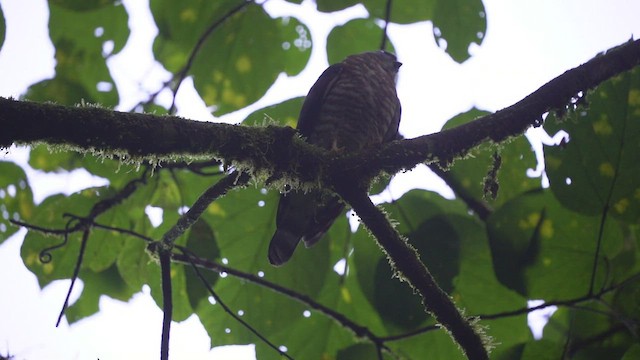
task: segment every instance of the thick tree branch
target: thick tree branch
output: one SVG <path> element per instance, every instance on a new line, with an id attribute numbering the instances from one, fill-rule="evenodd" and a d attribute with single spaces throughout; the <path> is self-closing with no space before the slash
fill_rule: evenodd
<path id="1" fill-rule="evenodd" d="M 608 79 L 640 64 L 640 40 L 625 43 L 554 79 L 521 101 L 509 107 L 466 124 L 437 133 L 393 142 L 381 149 L 343 156 L 331 155 L 302 141 L 290 127 L 254 127 L 198 122 L 171 116 L 124 113 L 93 107 L 73 107 L 0 99 L 0 147 L 8 147 L 12 144 L 28 144 L 38 142 L 63 145 L 82 151 L 91 151 L 107 156 L 121 156 L 125 158 L 156 160 L 182 158 L 217 158 L 244 166 L 254 172 L 264 172 L 278 176 L 285 174 L 293 179 L 331 186 L 331 178 L 340 173 L 348 172 L 364 179 L 377 175 L 381 171 L 392 173 L 423 163 L 439 162 L 445 164 L 485 141 L 501 142 L 511 137 L 521 135 L 528 127 L 541 125 L 543 114 L 553 110 L 562 111 L 576 98 Z"/>

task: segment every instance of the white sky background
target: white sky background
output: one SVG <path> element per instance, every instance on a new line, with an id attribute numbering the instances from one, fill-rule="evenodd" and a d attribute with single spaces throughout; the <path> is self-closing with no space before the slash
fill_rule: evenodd
<path id="1" fill-rule="evenodd" d="M 482 109 L 494 111 L 513 104 L 559 74 L 588 60 L 601 51 L 640 35 L 640 0 L 552 0 L 534 1 L 484 0 L 489 26 L 482 45 L 472 47 L 473 57 L 462 65 L 453 62 L 434 42 L 430 23 L 390 27 L 390 33 L 402 65 L 397 91 L 403 106 L 402 133 L 409 138 L 438 131 L 446 120 L 474 105 Z M 70 281 L 57 281 L 40 292 L 34 275 L 26 270 L 19 255 L 19 250 L 25 231 L 21 232 L 0 246 L 0 287 L 4 290 L 0 300 L 0 354 L 12 353 L 19 359 L 157 359 L 159 354 L 162 314 L 148 294 L 137 294 L 129 304 L 102 297 L 99 313 L 70 327 L 64 321 L 59 328 L 53 327 Z M 0 96 L 19 96 L 31 84 L 54 75 L 53 48 L 48 39 L 46 2 L 42 0 L 0 0 L 7 22 L 7 38 L 0 54 Z M 156 31 L 143 0 L 124 1 L 131 14 L 132 36 L 124 50 L 109 62 L 122 99 L 121 109 L 125 110 L 146 97 L 139 88 L 154 90 L 168 75 L 153 60 L 150 44 Z M 366 14 L 362 8 L 336 16 L 315 13 L 313 4 L 307 0 L 301 8 L 276 0 L 270 0 L 268 8 L 273 16 L 295 15 L 311 28 L 313 44 L 312 65 L 295 78 L 281 77 L 265 97 L 249 109 L 238 112 L 219 120 L 237 122 L 254 110 L 306 92 L 327 65 L 324 53 L 327 23 L 343 23 L 350 17 L 361 17 Z M 173 359 L 194 359 L 215 358 L 209 350 L 209 339 L 196 317 L 181 323 L 172 325 L 170 352 Z M 47 175 L 27 169 L 36 202 L 55 192 L 72 192 L 91 184 L 92 178 L 79 170 L 72 174 Z M 422 167 L 398 177 L 391 190 L 395 198 L 411 187 L 442 189 L 438 180 Z M 203 104 L 193 100 L 194 89 L 188 80 L 182 87 L 178 101 L 180 115 L 194 119 L 207 120 L 213 118 Z M 216 359 L 255 359 L 250 347 L 214 350 Z M 15 160 L 25 164 L 28 152 L 14 148 L 9 155 L 0 154 L 0 160 Z M 160 100 L 170 101 L 166 93 Z"/>

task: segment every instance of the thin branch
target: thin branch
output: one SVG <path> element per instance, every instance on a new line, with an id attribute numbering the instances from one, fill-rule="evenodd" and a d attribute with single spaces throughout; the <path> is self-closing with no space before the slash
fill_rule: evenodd
<path id="1" fill-rule="evenodd" d="M 388 25 L 390 21 L 391 16 L 392 0 L 388 0 L 386 1 L 385 12 L 384 25 L 381 42 L 380 46 L 380 50 L 385 50 L 386 48 L 387 43 L 388 39 Z"/>
<path id="2" fill-rule="evenodd" d="M 392 353 L 391 349 L 385 346 L 380 338 L 374 334 L 367 328 L 352 321 L 342 314 L 317 302 L 309 296 L 302 294 L 262 278 L 218 263 L 210 260 L 199 257 L 183 246 L 177 245 L 173 246 L 180 250 L 183 254 L 172 253 L 172 261 L 177 263 L 193 265 L 199 268 L 219 273 L 226 273 L 229 275 L 271 290 L 275 292 L 286 296 L 293 300 L 298 302 L 328 317 L 344 328 L 350 330 L 356 337 L 369 340 L 383 350 Z M 122 233 L 139 238 L 148 243 L 155 244 L 154 240 L 131 230 L 108 226 L 93 222 L 91 227 Z M 147 249 L 156 253 L 160 251 L 159 247 L 152 246 Z M 25 224 L 27 227 L 31 225 Z"/>
<path id="3" fill-rule="evenodd" d="M 72 277 L 70 285 L 61 310 L 56 323 L 56 327 L 58 327 L 65 312 L 68 306 L 69 301 L 72 290 L 77 279 L 79 275 L 79 273 L 82 263 L 86 248 L 86 246 L 90 232 L 90 228 L 88 226 L 84 231 L 78 256 Z M 65 234 L 65 238 L 67 237 Z"/>
<path id="4" fill-rule="evenodd" d="M 169 251 L 161 250 L 159 255 L 160 261 L 163 304 L 163 320 L 161 340 L 161 360 L 169 360 L 169 350 L 170 330 L 173 310 L 172 295 L 171 270 L 171 255 Z"/>
<path id="5" fill-rule="evenodd" d="M 195 272 L 197 276 L 217 303 L 220 304 L 224 311 L 232 317 L 260 339 L 266 344 L 277 352 L 282 356 L 287 358 L 293 360 L 291 356 L 282 351 L 258 331 L 236 314 L 224 303 L 213 289 L 205 277 L 201 273 L 193 260 L 194 254 L 186 248 L 180 246 L 178 248 L 183 254 Z"/>

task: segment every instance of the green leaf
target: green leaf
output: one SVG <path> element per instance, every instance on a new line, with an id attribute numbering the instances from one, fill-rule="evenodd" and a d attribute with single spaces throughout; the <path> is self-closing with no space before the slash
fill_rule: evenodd
<path id="1" fill-rule="evenodd" d="M 574 359 L 621 359 L 629 347 L 638 342 L 629 332 L 626 326 L 621 327 L 620 318 L 613 318 L 607 315 L 615 313 L 615 309 L 600 301 L 591 301 L 572 308 L 560 308 L 553 315 L 544 329 L 543 340 L 548 343 L 553 342 L 562 348 L 568 344 L 572 345 L 566 351 L 571 354 Z M 593 316 L 595 312 L 601 316 Z M 603 300 L 608 301 L 608 296 Z"/>
<path id="2" fill-rule="evenodd" d="M 378 359 L 378 352 L 376 348 L 373 344 L 361 344 L 352 345 L 339 351 L 336 358 L 338 360 L 349 360 L 372 359 Z M 391 359 L 391 356 L 383 352 L 383 358 Z"/>
<path id="3" fill-rule="evenodd" d="M 536 159 L 532 148 L 526 137 L 519 137 L 506 144 L 498 146 L 490 144 L 483 144 L 470 151 L 469 156 L 463 159 L 456 160 L 447 172 L 454 184 L 457 191 L 463 191 L 476 200 L 480 200 L 484 198 L 483 179 L 487 174 L 493 162 L 493 154 L 497 151 L 500 155 L 502 164 L 498 172 L 499 189 L 495 200 L 485 199 L 493 206 L 498 206 L 526 191 L 540 187 L 540 179 L 527 177 L 527 170 L 531 169 L 536 167 Z M 452 118 L 443 126 L 443 130 L 452 128 L 469 122 L 488 114 L 488 112 L 473 109 L 465 113 L 460 114 Z"/>
<path id="4" fill-rule="evenodd" d="M 187 72 L 193 78 L 195 87 L 207 105 L 214 106 L 214 115 L 221 115 L 244 107 L 258 100 L 274 82 L 279 74 L 284 72 L 291 76 L 299 73 L 305 66 L 310 55 L 311 41 L 308 29 L 296 19 L 289 17 L 272 19 L 259 5 L 251 4 L 223 21 L 204 41 Z M 169 71 L 177 73 L 185 66 L 195 45 L 211 24 L 222 19 L 230 10 L 238 5 L 237 1 L 212 2 L 199 0 L 183 1 L 179 2 L 159 0 L 152 2 L 152 10 L 160 32 L 154 44 L 154 53 Z"/>
<path id="5" fill-rule="evenodd" d="M 152 261 L 147 252 L 146 251 L 146 243 L 138 239 L 130 238 L 125 240 L 123 246 L 116 263 L 120 275 L 128 286 L 133 289 L 141 289 L 144 284 L 146 284 L 149 277 L 149 271 L 148 264 Z"/>
<path id="6" fill-rule="evenodd" d="M 541 341 L 530 342 L 525 345 L 522 355 L 519 360 L 552 360 L 561 359 L 563 354 L 563 348 L 562 344 L 551 342 L 544 340 L 539 340 Z"/>
<path id="7" fill-rule="evenodd" d="M 628 350 L 621 359 L 622 360 L 632 360 L 640 358 L 640 345 L 638 344 L 633 344 Z"/>
<path id="8" fill-rule="evenodd" d="M 113 266 L 101 272 L 94 272 L 89 270 L 81 272 L 80 277 L 84 284 L 82 292 L 78 300 L 65 311 L 65 315 L 69 323 L 74 323 L 99 311 L 99 301 L 101 296 L 105 294 L 113 298 L 123 301 L 129 300 L 133 295 L 135 291 L 126 284 L 120 276 L 115 266 Z"/>
<path id="9" fill-rule="evenodd" d="M 527 306 L 524 298 L 500 284 L 495 276 L 490 252 L 482 225 L 467 214 L 459 201 L 447 200 L 425 191 L 413 190 L 385 208 L 399 223 L 397 227 L 400 231 L 419 252 L 422 260 L 433 275 L 440 286 L 450 294 L 458 306 L 464 309 L 467 315 L 500 313 L 508 309 L 514 310 Z M 401 284 L 398 279 L 392 278 L 388 262 L 364 232 L 358 231 L 354 238 L 354 258 L 358 279 L 365 293 L 392 334 L 396 335 L 428 324 L 426 314 L 418 296 L 412 292 L 406 284 Z M 487 333 L 505 345 L 526 341 L 531 337 L 525 315 L 482 322 L 490 326 Z M 440 337 L 424 336 L 438 343 Z M 385 273 L 380 272 L 383 267 L 387 269 Z"/>
<path id="10" fill-rule="evenodd" d="M 190 301 L 187 290 L 185 268 L 183 265 L 172 263 L 170 271 L 171 279 L 173 313 L 172 319 L 175 321 L 181 321 L 185 320 L 192 315 L 194 311 L 190 304 Z M 151 295 L 160 309 L 163 309 L 162 284 L 161 273 L 159 264 L 155 262 L 150 262 L 147 264 L 148 282 L 151 289 Z"/>
<path id="11" fill-rule="evenodd" d="M 35 169 L 42 170 L 46 172 L 50 172 L 62 170 L 71 170 L 82 167 L 82 155 L 76 152 L 57 150 L 57 151 L 45 144 L 40 144 L 32 147 L 29 154 L 29 165 Z"/>
<path id="12" fill-rule="evenodd" d="M 104 158 L 90 154 L 67 151 L 44 144 L 32 146 L 29 155 L 29 165 L 35 169 L 42 170 L 46 172 L 59 172 L 64 170 L 69 171 L 77 169 L 83 169 L 94 175 L 107 179 L 112 187 L 117 188 L 123 188 L 132 178 L 139 178 L 141 175 L 140 166 L 136 164 L 129 164 L 122 160 L 114 160 L 104 157 Z"/>
<path id="13" fill-rule="evenodd" d="M 9 222 L 10 219 L 19 220 L 28 220 L 32 216 L 35 207 L 32 192 L 25 173 L 23 169 L 13 163 L 0 161 L 0 244 L 16 232 L 19 229 Z"/>
<path id="14" fill-rule="evenodd" d="M 471 44 L 476 44 L 480 45 L 485 34 L 487 25 L 485 9 L 482 2 L 477 0 L 438 0 L 435 6 L 433 16 L 434 36 L 439 45 L 457 62 L 461 63 L 467 60 L 470 56 L 468 49 Z M 442 40 L 447 42 L 445 47 Z"/>
<path id="15" fill-rule="evenodd" d="M 36 275 L 41 288 L 48 284 L 53 280 L 71 278 L 79 254 L 81 237 L 81 233 L 77 232 L 69 235 L 66 245 L 49 252 L 51 256 L 51 261 L 47 263 L 40 262 L 40 252 L 56 244 L 60 244 L 64 241 L 59 237 L 50 237 L 34 230 L 29 230 L 26 236 L 21 249 L 21 256 L 28 269 Z M 68 219 L 61 217 L 65 212 L 84 216 L 88 213 L 94 202 L 98 200 L 98 188 L 84 190 L 69 196 L 55 195 L 47 198 L 39 205 L 30 221 L 46 228 L 63 230 Z"/>
<path id="16" fill-rule="evenodd" d="M 588 95 L 589 109 L 581 107 L 569 114 L 566 121 L 560 122 L 551 114 L 545 122 L 545 128 L 551 135 L 562 129 L 570 135 L 568 141 L 558 146 L 545 146 L 545 165 L 551 189 L 562 205 L 574 211 L 588 215 L 592 215 L 607 211 L 617 218 L 633 224 L 640 218 L 640 169 L 637 165 L 640 161 L 640 143 L 637 139 L 640 132 L 640 68 L 616 77 L 604 83 Z"/>
<path id="17" fill-rule="evenodd" d="M 213 229 L 221 251 L 222 261 L 231 267 L 253 275 L 260 274 L 267 280 L 274 282 L 298 292 L 312 297 L 318 294 L 330 269 L 329 256 L 329 240 L 325 238 L 311 249 L 299 249 L 285 266 L 275 269 L 267 262 L 267 247 L 274 230 L 273 226 L 277 205 L 277 194 L 262 189 L 248 188 L 241 191 L 232 191 L 222 198 L 211 204 L 205 214 L 205 219 Z M 233 312 L 243 311 L 243 318 L 263 333 L 269 334 L 276 333 L 302 319 L 303 306 L 279 294 L 274 294 L 271 290 L 251 284 L 247 285 L 237 279 L 228 276 L 218 279 L 215 289 L 225 302 L 234 305 Z M 255 342 L 254 336 L 223 312 L 219 305 L 206 304 L 198 309 L 197 313 L 211 337 L 213 346 L 228 344 Z"/>
<path id="18" fill-rule="evenodd" d="M 220 253 L 212 228 L 204 221 L 198 220 L 190 229 L 187 239 L 187 248 L 200 257 L 212 261 L 219 261 Z M 192 309 L 196 309 L 201 300 L 206 300 L 210 295 L 206 288 L 193 269 L 189 268 L 186 272 L 187 292 Z M 210 286 L 214 286 L 219 277 L 218 273 L 213 273 L 201 271 L 202 275 Z"/>
<path id="19" fill-rule="evenodd" d="M 250 114 L 243 122 L 244 125 L 253 126 L 277 125 L 284 126 L 289 126 L 294 128 L 297 126 L 298 116 L 304 100 L 304 97 L 297 97 L 286 101 L 257 110 Z"/>
<path id="20" fill-rule="evenodd" d="M 93 1 L 87 4 L 73 1 L 49 2 L 50 15 L 49 26 L 51 39 L 56 49 L 56 75 L 54 79 L 46 80 L 31 86 L 25 97 L 37 101 L 54 101 L 67 105 L 86 103 L 116 106 L 118 102 L 118 96 L 115 84 L 106 65 L 106 58 L 119 52 L 124 46 L 128 37 L 127 14 L 121 3 Z"/>
<path id="21" fill-rule="evenodd" d="M 356 5 L 362 1 L 356 0 L 316 0 L 317 10 L 323 12 L 333 12 L 343 10 L 350 7 Z"/>
<path id="22" fill-rule="evenodd" d="M 424 1 L 414 2 L 409 5 L 407 2 L 401 1 L 393 1 L 391 4 L 391 13 L 390 22 L 401 24 L 408 24 L 423 21 L 427 21 L 433 19 L 433 9 L 437 2 L 434 0 L 426 0 Z M 381 19 L 386 19 L 386 10 L 387 0 L 368 0 L 362 2 L 372 16 Z"/>
<path id="23" fill-rule="evenodd" d="M 149 205 L 167 209 L 175 210 L 184 205 L 185 205 L 181 189 L 172 172 L 163 171 L 160 172 L 150 180 L 150 184 L 154 189 L 152 197 L 149 200 Z"/>
<path id="24" fill-rule="evenodd" d="M 502 283 L 528 297 L 536 299 L 563 299 L 583 296 L 589 289 L 600 223 L 600 216 L 583 216 L 562 208 L 548 191 L 541 190 L 523 195 L 507 203 L 493 213 L 488 220 L 488 231 L 496 274 Z M 604 224 L 601 255 L 609 259 L 621 250 L 622 236 L 620 228 L 615 221 L 608 221 Z M 598 263 L 595 286 L 602 286 L 607 271 L 606 260 L 602 257 Z"/>
<path id="25" fill-rule="evenodd" d="M 58 6 L 69 10 L 80 11 L 85 11 L 94 10 L 105 7 L 109 5 L 113 6 L 118 3 L 118 1 L 110 0 L 50 0 L 50 2 Z"/>
<path id="26" fill-rule="evenodd" d="M 354 19 L 341 26 L 334 27 L 327 38 L 327 56 L 330 64 L 334 64 L 343 61 L 347 56 L 363 52 L 379 50 L 383 30 L 372 18 L 368 19 Z M 389 41 L 388 51 L 394 52 L 393 45 Z"/>

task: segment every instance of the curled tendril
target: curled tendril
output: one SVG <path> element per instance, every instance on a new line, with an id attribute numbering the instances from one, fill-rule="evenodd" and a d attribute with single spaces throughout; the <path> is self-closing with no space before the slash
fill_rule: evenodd
<path id="1" fill-rule="evenodd" d="M 64 238 L 64 240 L 60 243 L 46 248 L 42 250 L 39 254 L 39 259 L 41 263 L 46 264 L 51 262 L 52 260 L 52 256 L 51 251 L 52 251 L 65 246 L 67 244 L 68 240 L 68 233 L 65 233 Z"/>
<path id="2" fill-rule="evenodd" d="M 64 247 L 68 242 L 68 237 L 72 223 L 78 219 L 72 218 L 66 222 L 65 229 L 64 238 L 62 242 L 43 249 L 39 254 L 39 259 L 42 264 L 49 264 L 52 260 L 52 256 L 51 252 L 56 249 Z M 67 214 L 63 215 L 66 216 Z"/>

